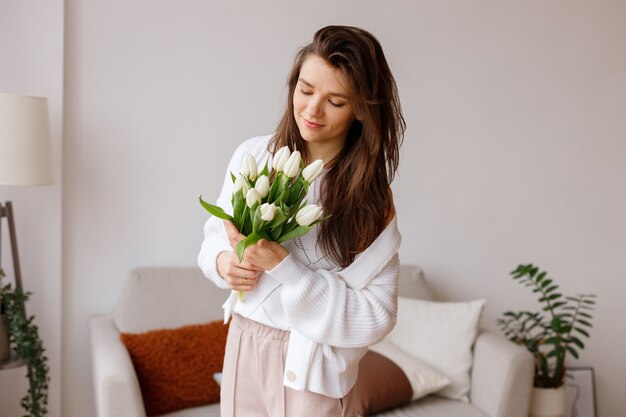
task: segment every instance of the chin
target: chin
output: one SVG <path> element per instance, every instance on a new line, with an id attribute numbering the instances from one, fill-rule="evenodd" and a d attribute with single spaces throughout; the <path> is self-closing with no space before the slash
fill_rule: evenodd
<path id="1" fill-rule="evenodd" d="M 319 142 L 323 140 L 322 135 L 309 132 L 305 132 L 303 133 L 302 131 L 300 132 L 301 136 L 305 142 L 309 142 L 313 143 L 315 142 Z"/>
<path id="2" fill-rule="evenodd" d="M 312 132 L 305 128 L 299 127 L 299 132 L 304 141 L 309 142 L 314 142 L 318 140 L 319 140 L 320 135 L 321 136 L 319 132 Z"/>

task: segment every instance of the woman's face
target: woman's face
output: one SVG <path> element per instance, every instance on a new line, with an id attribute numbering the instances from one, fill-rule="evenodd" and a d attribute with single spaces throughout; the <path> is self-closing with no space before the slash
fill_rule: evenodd
<path id="1" fill-rule="evenodd" d="M 301 135 L 308 144 L 312 152 L 318 150 L 323 154 L 335 156 L 343 147 L 348 131 L 355 117 L 350 101 L 349 82 L 341 71 L 332 67 L 323 59 L 315 55 L 311 55 L 305 59 L 299 74 L 299 79 L 293 94 L 294 116 Z"/>

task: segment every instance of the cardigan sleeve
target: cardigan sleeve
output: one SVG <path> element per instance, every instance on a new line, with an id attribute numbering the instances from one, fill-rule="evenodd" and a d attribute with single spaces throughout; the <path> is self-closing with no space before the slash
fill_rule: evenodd
<path id="1" fill-rule="evenodd" d="M 221 288 L 226 289 L 230 288 L 227 282 L 221 277 L 217 271 L 216 259 L 220 252 L 225 251 L 232 251 L 222 220 L 214 216 L 210 216 L 204 226 L 204 237 L 198 257 L 198 264 L 204 275 Z M 254 156 L 258 164 L 262 163 L 267 153 L 267 142 L 271 136 L 261 136 L 246 140 L 238 146 L 230 160 L 225 175 L 221 191 L 215 204 L 223 209 L 228 213 L 232 214 L 231 198 L 234 186 L 231 177 L 231 171 L 234 175 L 239 172 L 244 155 L 250 153 Z"/>
<path id="2" fill-rule="evenodd" d="M 355 348 L 368 346 L 377 342 L 390 332 L 396 322 L 398 290 L 399 258 L 396 251 L 378 273 L 362 287 L 351 288 L 342 277 L 341 273 L 322 269 L 311 270 L 290 254 L 274 268 L 266 272 L 283 283 L 281 299 L 286 314 L 292 327 L 306 337 L 318 343 L 339 347 Z"/>

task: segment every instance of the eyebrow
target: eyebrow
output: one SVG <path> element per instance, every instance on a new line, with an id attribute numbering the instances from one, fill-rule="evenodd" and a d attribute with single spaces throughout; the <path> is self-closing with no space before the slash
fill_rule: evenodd
<path id="1" fill-rule="evenodd" d="M 348 100 L 348 96 L 344 94 L 340 93 L 331 92 L 330 95 L 346 99 L 347 100 Z M 298 81 L 301 82 L 307 86 L 311 88 L 314 88 L 314 86 L 310 83 L 301 77 L 299 77 Z"/>

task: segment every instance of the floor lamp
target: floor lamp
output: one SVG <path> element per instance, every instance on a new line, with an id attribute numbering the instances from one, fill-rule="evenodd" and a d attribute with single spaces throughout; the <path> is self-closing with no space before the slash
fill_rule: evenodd
<path id="1" fill-rule="evenodd" d="M 22 96 L 13 94 L 0 93 L 0 185 L 21 186 L 44 185 L 53 183 L 51 144 L 49 129 L 47 98 Z M 15 286 L 23 289 L 17 242 L 14 213 L 12 203 L 8 201 L 4 203 L 0 202 L 0 243 L 2 238 L 2 223 L 7 219 L 15 280 Z"/>

